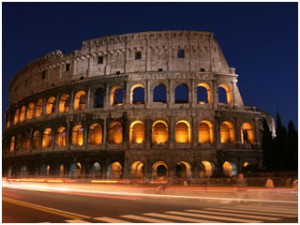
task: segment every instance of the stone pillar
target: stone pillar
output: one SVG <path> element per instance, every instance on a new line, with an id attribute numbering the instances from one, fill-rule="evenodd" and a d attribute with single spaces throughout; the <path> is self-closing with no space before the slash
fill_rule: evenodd
<path id="1" fill-rule="evenodd" d="M 175 126 L 174 122 L 175 124 L 174 118 L 170 116 L 169 118 L 169 122 L 167 123 L 168 125 L 168 136 L 169 148 L 172 149 L 175 147 Z"/>

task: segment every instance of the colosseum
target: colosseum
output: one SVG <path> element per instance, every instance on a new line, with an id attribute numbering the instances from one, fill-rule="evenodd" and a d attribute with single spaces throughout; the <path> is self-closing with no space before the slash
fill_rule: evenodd
<path id="1" fill-rule="evenodd" d="M 252 168 L 262 168 L 261 130 L 263 117 L 272 123 L 272 117 L 255 107 L 245 106 L 237 85 L 237 75 L 234 68 L 229 66 L 213 33 L 196 31 L 155 31 L 109 36 L 83 42 L 81 49 L 65 54 L 58 49 L 30 63 L 14 76 L 9 87 L 9 104 L 6 114 L 6 126 L 3 136 L 3 176 L 72 177 L 108 179 L 160 179 L 193 178 L 217 176 L 233 176 L 237 173 Z"/>

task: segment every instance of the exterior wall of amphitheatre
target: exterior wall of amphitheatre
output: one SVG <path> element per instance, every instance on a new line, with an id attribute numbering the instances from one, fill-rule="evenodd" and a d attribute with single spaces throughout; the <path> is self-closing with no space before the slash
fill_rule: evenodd
<path id="1" fill-rule="evenodd" d="M 189 31 L 165 31 L 161 32 L 148 32 L 111 36 L 83 42 L 81 49 L 66 55 L 58 50 L 34 61 L 21 70 L 11 81 L 9 89 L 9 107 L 6 113 L 6 129 L 3 135 L 3 175 L 8 176 L 17 175 L 98 177 L 103 178 L 154 178 L 165 177 L 180 178 L 219 175 L 231 176 L 250 165 L 260 168 L 262 164 L 261 133 L 262 118 L 272 121 L 270 116 L 254 107 L 244 106 L 237 84 L 237 75 L 234 68 L 230 68 L 213 34 L 209 32 Z M 162 101 L 157 99 L 155 88 L 164 86 L 166 98 Z M 137 103 L 135 99 L 138 87 L 145 97 Z M 176 94 L 179 89 L 187 92 L 187 98 L 183 100 Z M 118 102 L 117 93 L 120 89 L 123 101 Z M 157 139 L 160 134 L 166 139 L 162 144 Z M 98 96 L 101 90 L 102 102 L 97 105 Z M 204 98 L 199 95 L 200 89 L 204 89 L 205 94 Z M 118 131 L 113 129 L 113 124 L 120 126 Z M 65 137 L 60 136 L 63 129 Z"/>

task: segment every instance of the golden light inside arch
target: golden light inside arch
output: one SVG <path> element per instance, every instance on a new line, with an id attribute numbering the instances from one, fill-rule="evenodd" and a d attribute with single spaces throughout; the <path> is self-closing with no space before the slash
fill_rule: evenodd
<path id="1" fill-rule="evenodd" d="M 51 147 L 52 143 L 52 129 L 50 128 L 46 128 L 43 134 L 42 145 L 43 148 L 47 148 Z"/>
<path id="2" fill-rule="evenodd" d="M 233 124 L 227 121 L 224 121 L 220 126 L 220 133 L 221 143 L 233 143 L 235 140 L 234 133 L 234 129 Z"/>
<path id="3" fill-rule="evenodd" d="M 69 112 L 69 106 L 68 104 L 70 100 L 70 96 L 67 94 L 63 94 L 60 99 L 59 104 L 59 112 L 63 113 L 68 112 Z"/>
<path id="4" fill-rule="evenodd" d="M 10 148 L 10 152 L 14 152 L 15 150 L 15 136 L 13 136 L 11 137 Z"/>
<path id="5" fill-rule="evenodd" d="M 32 148 L 34 149 L 38 149 L 40 145 L 40 132 L 37 130 L 35 130 L 33 134 L 32 144 Z"/>
<path id="6" fill-rule="evenodd" d="M 224 175 L 229 176 L 235 175 L 236 173 L 236 166 L 235 164 L 231 162 L 225 161 L 223 164 L 223 169 Z"/>
<path id="7" fill-rule="evenodd" d="M 241 132 L 241 139 L 243 144 L 248 143 L 249 143 L 253 144 L 254 142 L 254 133 L 253 128 L 251 124 L 247 122 L 246 122 L 242 124 L 240 132 Z"/>
<path id="8" fill-rule="evenodd" d="M 86 102 L 82 102 L 80 101 L 86 97 L 86 92 L 82 90 L 80 91 L 79 91 L 75 94 L 74 99 L 74 109 L 76 110 L 81 109 L 85 109 L 86 107 Z"/>
<path id="9" fill-rule="evenodd" d="M 136 161 L 132 164 L 131 169 L 131 174 L 135 177 L 139 177 L 143 176 L 143 171 L 144 163 L 143 163 L 140 161 Z"/>
<path id="10" fill-rule="evenodd" d="M 131 123 L 130 128 L 130 143 L 134 143 L 139 144 L 143 143 L 145 138 L 145 129 L 144 124 L 140 121 L 135 121 Z"/>
<path id="11" fill-rule="evenodd" d="M 189 177 L 191 176 L 191 165 L 185 161 L 181 161 L 176 164 L 178 165 L 184 165 L 184 169 L 186 170 L 182 171 L 184 174 L 184 176 Z"/>
<path id="12" fill-rule="evenodd" d="M 199 123 L 198 132 L 198 143 L 202 144 L 203 143 L 213 143 L 214 140 L 213 139 L 214 136 L 213 131 L 213 126 L 211 122 L 207 120 L 204 120 Z"/>
<path id="13" fill-rule="evenodd" d="M 43 112 L 43 100 L 41 99 L 39 99 L 36 106 L 36 117 L 38 117 L 42 116 Z"/>
<path id="14" fill-rule="evenodd" d="M 27 111 L 27 117 L 26 115 L 27 119 L 33 119 L 34 115 L 34 103 L 30 103 L 28 106 Z"/>
<path id="15" fill-rule="evenodd" d="M 82 146 L 84 143 L 84 128 L 80 125 L 76 125 L 72 130 L 72 143 L 73 145 Z"/>
<path id="16" fill-rule="evenodd" d="M 46 115 L 49 115 L 54 113 L 55 109 L 55 98 L 56 97 L 52 96 L 48 98 L 46 106 Z"/>
<path id="17" fill-rule="evenodd" d="M 66 146 L 66 128 L 64 127 L 60 127 L 57 129 L 56 138 L 56 145 L 60 147 L 62 147 Z"/>
<path id="18" fill-rule="evenodd" d="M 175 142 L 178 143 L 190 143 L 191 141 L 191 132 L 190 125 L 187 121 L 183 120 L 181 120 L 177 122 L 175 128 Z"/>
<path id="19" fill-rule="evenodd" d="M 26 106 L 22 106 L 21 109 L 19 119 L 20 123 L 21 122 L 25 120 Z"/>
<path id="20" fill-rule="evenodd" d="M 230 105 L 232 104 L 232 94 L 231 89 L 227 86 L 229 85 L 224 84 L 220 84 L 219 87 L 223 88 L 226 92 L 227 104 Z"/>
<path id="21" fill-rule="evenodd" d="M 130 104 L 133 104 L 134 91 L 136 88 L 140 88 L 139 87 L 144 89 L 145 91 L 145 88 L 143 84 L 137 84 L 133 85 L 130 89 Z"/>
<path id="22" fill-rule="evenodd" d="M 205 172 L 205 176 L 212 176 L 213 171 L 213 167 L 211 163 L 208 161 L 203 161 L 200 163 L 204 166 Z"/>
<path id="23" fill-rule="evenodd" d="M 108 137 L 108 141 L 111 143 L 117 144 L 121 144 L 123 141 L 123 137 L 122 126 L 120 122 L 114 121 L 115 122 L 111 122 L 109 126 Z"/>
<path id="24" fill-rule="evenodd" d="M 111 165 L 111 175 L 110 173 L 111 178 L 119 178 L 121 176 L 122 172 L 122 165 L 118 162 L 113 162 Z"/>
<path id="25" fill-rule="evenodd" d="M 15 113 L 14 120 L 14 124 L 17 124 L 19 121 L 19 117 L 20 111 L 18 108 Z"/>
<path id="26" fill-rule="evenodd" d="M 212 97 L 211 90 L 210 86 L 206 83 L 198 83 L 197 87 L 204 87 L 206 89 L 207 93 L 207 100 L 208 104 L 211 104 L 212 102 Z M 199 104 L 205 104 L 203 103 L 199 102 L 201 103 Z"/>
<path id="27" fill-rule="evenodd" d="M 168 127 L 166 123 L 167 122 L 161 121 L 163 120 L 158 120 L 153 123 L 152 130 L 152 142 L 156 144 L 163 144 L 167 142 L 168 140 Z"/>
<path id="28" fill-rule="evenodd" d="M 102 135 L 103 137 L 102 131 L 102 127 L 100 123 L 95 123 L 91 125 L 89 131 L 89 142 L 90 144 L 94 144 L 98 145 L 102 143 Z"/>

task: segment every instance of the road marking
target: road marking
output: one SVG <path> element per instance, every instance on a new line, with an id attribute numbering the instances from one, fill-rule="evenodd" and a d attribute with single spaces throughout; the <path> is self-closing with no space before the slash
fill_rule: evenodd
<path id="1" fill-rule="evenodd" d="M 146 217 L 142 216 L 132 215 L 123 215 L 119 217 L 123 217 L 125 218 L 139 220 L 144 222 L 157 223 L 171 223 L 171 221 L 164 220 L 153 218 Z"/>
<path id="2" fill-rule="evenodd" d="M 281 213 L 282 212 L 292 213 L 290 212 L 293 211 L 295 212 L 293 213 L 298 213 L 298 208 L 296 207 L 287 207 L 267 206 L 261 207 L 263 206 L 241 206 L 243 205 L 239 206 L 238 208 L 243 209 L 252 209 L 252 208 L 264 210 L 268 209 L 268 210 L 273 212 L 276 211 Z"/>
<path id="3" fill-rule="evenodd" d="M 82 220 L 75 219 L 73 220 L 67 220 L 64 222 L 71 223 L 89 223 L 89 222 Z"/>
<path id="4" fill-rule="evenodd" d="M 72 219 L 76 219 L 91 218 L 83 215 L 65 211 L 47 207 L 39 205 L 26 202 L 8 198 L 4 197 L 3 196 L 2 200 L 9 203 L 22 206 L 25 207 L 30 208 L 48 213 L 53 214 Z"/>
<path id="5" fill-rule="evenodd" d="M 282 218 L 275 217 L 261 216 L 251 215 L 247 215 L 237 214 L 237 211 L 232 210 L 229 212 L 233 212 L 233 214 L 231 216 L 243 218 L 251 219 L 268 220 L 279 220 Z M 223 211 L 216 208 L 206 208 L 206 210 L 185 210 L 189 212 L 201 213 L 214 214 L 218 213 L 220 215 L 229 215 L 228 213 L 222 212 L 215 212 L 218 211 Z M 207 210 L 211 210 L 214 212 L 209 211 L 205 211 Z"/>
<path id="6" fill-rule="evenodd" d="M 168 219 L 172 219 L 186 222 L 195 223 L 218 223 L 219 221 L 206 220 L 202 219 L 188 218 L 179 216 L 169 215 L 154 213 L 144 213 L 146 214 L 142 214 L 147 216 L 158 217 Z"/>
<path id="7" fill-rule="evenodd" d="M 237 212 L 242 213 L 258 215 L 273 216 L 275 215 L 276 216 L 291 218 L 292 218 L 296 217 L 293 215 L 278 213 L 266 212 L 255 211 L 251 211 L 244 209 L 240 209 L 229 207 L 225 207 L 227 208 L 220 208 L 212 210 L 215 211 L 230 212 L 228 213 L 232 212 L 236 215 Z"/>
<path id="8" fill-rule="evenodd" d="M 99 217 L 95 218 L 92 219 L 103 222 L 112 223 L 131 223 L 127 221 L 126 221 L 113 218 L 107 217 Z"/>
<path id="9" fill-rule="evenodd" d="M 270 213 L 271 212 L 277 214 L 275 215 L 282 214 L 282 215 L 289 214 L 293 214 L 298 215 L 298 211 L 291 212 L 293 211 L 289 210 L 275 210 L 271 207 L 265 208 L 258 208 L 251 206 L 248 207 L 250 208 L 240 207 L 242 208 L 237 208 L 237 210 L 251 212 L 249 211 L 258 212 L 266 212 Z M 223 209 L 233 209 L 233 210 L 236 208 L 231 207 L 227 207 Z"/>
<path id="10" fill-rule="evenodd" d="M 180 215 L 188 217 L 206 218 L 211 219 L 215 219 L 223 221 L 221 222 L 226 221 L 234 222 L 245 223 L 260 223 L 264 221 L 253 220 L 245 219 L 240 219 L 229 217 L 220 216 L 216 215 L 219 213 L 215 213 L 215 215 L 210 215 L 198 214 L 191 213 L 179 212 L 173 211 L 169 211 L 165 213 Z M 203 213 L 206 213 L 204 210 Z"/>

